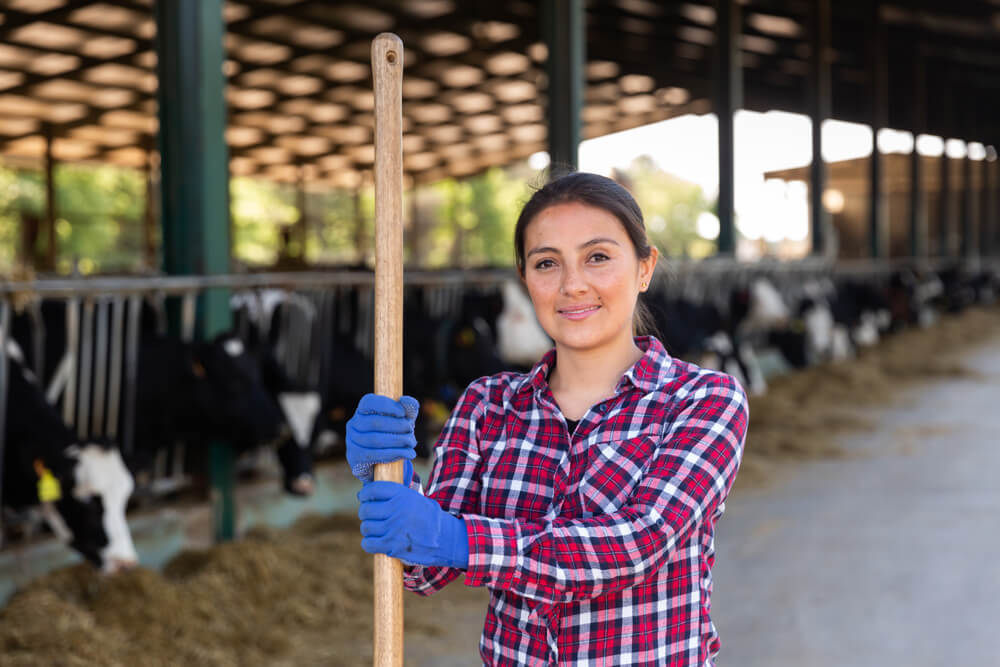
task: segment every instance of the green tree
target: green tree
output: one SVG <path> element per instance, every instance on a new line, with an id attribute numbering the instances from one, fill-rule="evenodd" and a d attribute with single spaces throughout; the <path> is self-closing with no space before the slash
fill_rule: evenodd
<path id="1" fill-rule="evenodd" d="M 55 168 L 56 198 L 56 225 L 58 255 L 57 268 L 60 272 L 68 272 L 76 265 L 82 273 L 103 272 L 128 272 L 138 270 L 142 264 L 143 233 L 142 225 L 146 204 L 146 189 L 143 175 L 138 171 L 106 165 L 98 166 L 65 164 Z"/>
<path id="2" fill-rule="evenodd" d="M 38 217 L 42 215 L 44 204 L 44 192 L 39 174 L 0 166 L 0 270 L 10 274 L 21 251 L 21 217 L 26 214 Z"/>
<path id="3" fill-rule="evenodd" d="M 713 204 L 706 199 L 700 186 L 682 179 L 662 170 L 650 156 L 644 155 L 633 160 L 628 169 L 617 176 L 632 192 L 644 214 L 649 237 L 665 255 L 677 257 L 704 257 L 714 252 L 715 243 L 701 238 L 697 232 L 697 219 L 702 212 L 711 212 Z"/>
<path id="4" fill-rule="evenodd" d="M 371 220 L 373 216 L 374 200 L 369 192 L 357 192 L 340 189 L 335 189 L 315 194 L 308 199 L 310 226 L 311 232 L 307 241 L 307 261 L 325 264 L 354 264 L 365 260 L 368 254 L 367 247 L 371 245 Z"/>
<path id="5" fill-rule="evenodd" d="M 294 224 L 299 218 L 293 191 L 287 186 L 277 183 L 248 178 L 235 178 L 230 180 L 230 207 L 232 220 L 231 233 L 231 254 L 237 262 L 252 266 L 265 266 L 274 264 L 278 258 L 280 231 L 281 227 Z"/>
<path id="6" fill-rule="evenodd" d="M 519 165 L 506 169 L 494 168 L 462 181 L 446 179 L 435 184 L 433 188 L 437 203 L 433 215 L 435 222 L 428 230 L 433 251 L 429 264 L 439 266 L 460 263 L 467 266 L 509 266 L 513 264 L 513 231 L 520 208 L 530 192 L 528 180 L 518 176 Z"/>
<path id="7" fill-rule="evenodd" d="M 56 270 L 67 274 L 75 268 L 82 273 L 133 271 L 142 267 L 142 224 L 146 203 L 146 190 L 144 176 L 135 170 L 104 165 L 61 164 L 54 169 L 55 204 L 57 245 Z M 21 249 L 21 232 L 25 216 L 33 216 L 39 220 L 47 216 L 43 173 L 40 169 L 0 167 L 0 263 L 8 273 Z M 42 244 L 48 241 L 40 233 L 37 247 L 33 249 L 36 256 L 43 254 Z"/>

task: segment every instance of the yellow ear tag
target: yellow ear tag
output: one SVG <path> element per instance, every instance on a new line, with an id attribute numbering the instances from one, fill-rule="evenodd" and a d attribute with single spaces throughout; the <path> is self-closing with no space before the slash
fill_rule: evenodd
<path id="1" fill-rule="evenodd" d="M 34 462 L 35 471 L 39 478 L 37 488 L 38 497 L 40 502 L 55 502 L 61 499 L 61 486 L 50 470 L 45 467 L 39 459 Z"/>
<path id="2" fill-rule="evenodd" d="M 476 332 L 471 328 L 468 327 L 462 330 L 461 330 L 458 336 L 458 342 L 463 347 L 470 347 L 475 343 L 476 337 Z"/>

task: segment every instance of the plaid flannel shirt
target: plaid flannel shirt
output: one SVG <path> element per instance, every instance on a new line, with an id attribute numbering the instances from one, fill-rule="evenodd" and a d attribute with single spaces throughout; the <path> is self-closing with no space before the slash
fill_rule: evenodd
<path id="1" fill-rule="evenodd" d="M 437 442 L 427 495 L 467 522 L 470 556 L 465 584 L 489 588 L 491 595 L 479 652 L 488 665 L 593 665 L 710 666 L 719 649 L 719 637 L 709 617 L 714 528 L 740 464 L 748 418 L 746 395 L 732 377 L 671 358 L 656 338 L 640 337 L 635 340 L 645 355 L 623 375 L 613 396 L 589 409 L 571 436 L 546 380 L 556 354 L 550 351 L 528 374 L 504 373 L 474 381 L 463 394 Z M 462 573 L 452 568 L 408 567 L 404 578 L 405 588 L 429 596 Z"/>

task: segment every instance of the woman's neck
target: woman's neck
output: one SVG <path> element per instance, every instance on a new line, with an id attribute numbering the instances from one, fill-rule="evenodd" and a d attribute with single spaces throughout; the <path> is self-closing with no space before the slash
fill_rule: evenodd
<path id="1" fill-rule="evenodd" d="M 627 340 L 611 349 L 587 350 L 568 349 L 556 344 L 556 365 L 549 377 L 550 387 L 555 395 L 577 394 L 588 395 L 601 394 L 599 399 L 610 396 L 622 375 L 644 355 L 630 335 Z"/>

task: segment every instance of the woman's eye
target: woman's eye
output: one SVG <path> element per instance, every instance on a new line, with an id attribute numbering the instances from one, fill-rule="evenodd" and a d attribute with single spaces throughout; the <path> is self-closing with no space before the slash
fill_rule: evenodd
<path id="1" fill-rule="evenodd" d="M 590 256 L 591 261 L 599 262 L 603 262 L 609 260 L 609 256 L 601 252 L 597 252 Z"/>
<path id="2" fill-rule="evenodd" d="M 550 259 L 543 259 L 536 263 L 535 268 L 539 270 L 548 268 L 554 266 L 554 262 Z"/>

